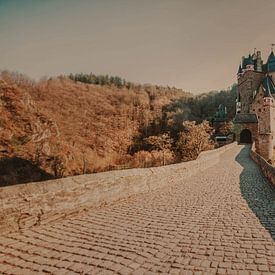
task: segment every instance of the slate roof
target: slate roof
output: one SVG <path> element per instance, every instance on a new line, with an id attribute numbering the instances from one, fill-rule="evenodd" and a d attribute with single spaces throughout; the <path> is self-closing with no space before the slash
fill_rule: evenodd
<path id="1" fill-rule="evenodd" d="M 241 69 L 246 69 L 246 66 L 249 65 L 254 65 L 255 67 L 255 59 L 254 61 L 252 57 L 250 53 L 248 57 L 244 57 L 242 63 Z"/>
<path id="2" fill-rule="evenodd" d="M 265 92 L 265 96 L 268 97 L 269 97 L 273 94 L 275 94 L 275 85 L 271 77 L 269 75 L 267 76 L 263 79 L 262 84 L 264 88 Z"/>
<path id="3" fill-rule="evenodd" d="M 275 72 L 275 55 L 273 51 L 274 50 L 272 50 L 268 58 L 266 63 L 264 64 L 262 64 L 262 71 L 266 73 L 269 72 Z M 246 66 L 249 65 L 254 65 L 254 69 L 255 68 L 257 67 L 257 59 L 255 54 L 251 55 L 250 53 L 248 56 L 249 57 L 244 57 L 241 64 L 241 69 L 246 69 Z M 239 67 L 238 74 L 242 72 L 241 71 Z"/>
<path id="4" fill-rule="evenodd" d="M 247 65 L 254 65 L 254 62 L 251 55 L 249 54 L 247 61 Z"/>
<path id="5" fill-rule="evenodd" d="M 239 66 L 238 70 L 238 74 L 242 73 L 242 69 L 240 64 Z"/>
<path id="6" fill-rule="evenodd" d="M 263 72 L 265 72 L 266 74 L 267 70 L 267 64 L 263 64 L 262 67 Z"/>
<path id="7" fill-rule="evenodd" d="M 249 56 L 247 59 L 246 56 L 243 60 L 242 65 L 242 69 L 246 69 L 246 67 L 249 63 Z"/>
<path id="8" fill-rule="evenodd" d="M 228 119 L 224 118 L 214 117 L 213 120 L 215 122 L 224 122 Z"/>
<path id="9" fill-rule="evenodd" d="M 270 72 L 274 72 L 275 70 L 275 56 L 273 50 L 272 51 L 269 56 L 267 62 L 266 67 L 267 65 L 267 71 Z"/>
<path id="10" fill-rule="evenodd" d="M 267 63 L 271 62 L 275 60 L 275 56 L 273 50 L 272 50 L 268 58 Z"/>
<path id="11" fill-rule="evenodd" d="M 258 123 L 258 119 L 256 115 L 257 114 L 245 114 L 237 113 L 233 121 L 235 123 Z"/>

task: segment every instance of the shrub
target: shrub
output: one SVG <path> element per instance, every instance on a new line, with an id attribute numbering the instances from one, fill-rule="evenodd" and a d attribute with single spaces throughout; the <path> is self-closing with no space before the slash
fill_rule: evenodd
<path id="1" fill-rule="evenodd" d="M 178 153 L 183 161 L 187 161 L 196 159 L 201 152 L 206 150 L 213 149 L 213 141 L 210 140 L 211 134 L 213 130 L 212 129 L 207 121 L 203 121 L 201 124 L 197 124 L 193 121 L 186 121 L 183 123 L 184 131 L 179 134 L 179 138 L 177 142 L 177 147 Z"/>

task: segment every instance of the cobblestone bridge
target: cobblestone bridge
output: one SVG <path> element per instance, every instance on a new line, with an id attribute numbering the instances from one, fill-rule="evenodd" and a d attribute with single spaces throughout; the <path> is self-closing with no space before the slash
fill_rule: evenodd
<path id="1" fill-rule="evenodd" d="M 275 191 L 264 179 L 256 165 L 249 158 L 249 147 L 238 146 L 224 153 L 219 164 L 208 169 L 201 175 L 195 175 L 181 183 L 149 193 L 135 196 L 104 207 L 92 210 L 46 226 L 37 226 L 19 233 L 10 233 L 0 237 L 0 273 L 9 274 L 160 274 L 275 274 Z"/>

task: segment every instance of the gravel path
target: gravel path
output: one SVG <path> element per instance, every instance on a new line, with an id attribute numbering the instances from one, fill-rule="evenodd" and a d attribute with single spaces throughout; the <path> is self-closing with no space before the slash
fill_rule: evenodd
<path id="1" fill-rule="evenodd" d="M 193 176 L 181 183 L 150 193 L 136 196 L 50 225 L 38 227 L 0 237 L 0 273 L 7 274 L 121 274 L 256 274 L 275 274 L 275 190 L 265 181 L 254 162 L 249 159 L 249 147 L 238 146 L 224 153 L 219 164 L 210 168 L 200 175 Z"/>

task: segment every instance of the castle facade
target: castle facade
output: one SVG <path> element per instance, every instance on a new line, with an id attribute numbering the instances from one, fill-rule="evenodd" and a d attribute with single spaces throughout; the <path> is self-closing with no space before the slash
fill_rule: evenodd
<path id="1" fill-rule="evenodd" d="M 234 123 L 234 131 L 236 136 L 236 140 L 240 143 L 251 143 L 255 142 L 256 152 L 269 161 L 273 158 L 275 142 L 275 60 L 274 51 L 272 50 L 268 58 L 266 63 L 263 62 L 260 51 L 258 51 L 252 55 L 250 53 L 247 57 L 243 57 L 237 73 L 238 80 L 236 106 L 236 115 L 233 121 Z"/>

